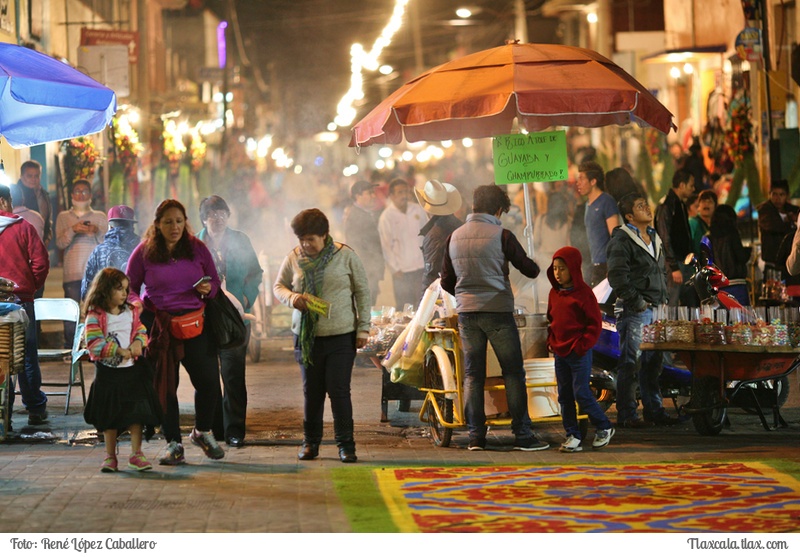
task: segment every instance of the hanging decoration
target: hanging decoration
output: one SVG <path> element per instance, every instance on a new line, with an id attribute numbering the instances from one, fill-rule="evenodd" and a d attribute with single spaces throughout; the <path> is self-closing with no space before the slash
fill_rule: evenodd
<path id="1" fill-rule="evenodd" d="M 67 186 L 70 187 L 76 180 L 83 179 L 91 181 L 94 175 L 96 166 L 100 160 L 100 152 L 95 146 L 93 141 L 87 137 L 80 137 L 62 141 L 61 148 L 63 155 L 63 160 L 64 172 Z"/>
<path id="2" fill-rule="evenodd" d="M 749 99 L 746 94 L 740 91 L 732 101 L 730 107 L 730 126 L 727 131 L 726 136 L 726 140 L 730 157 L 735 165 L 741 165 L 747 155 L 754 153 L 754 148 L 752 140 L 752 134 L 751 109 Z"/>
<path id="3" fill-rule="evenodd" d="M 204 165 L 206 157 L 207 146 L 200 133 L 196 128 L 191 131 L 191 138 L 189 150 L 191 161 L 191 166 L 193 171 L 199 171 Z"/>
<path id="4" fill-rule="evenodd" d="M 110 169 L 109 188 L 109 207 L 122 204 L 134 205 L 139 195 L 138 168 L 138 158 L 144 149 L 139 140 L 138 135 L 131 125 L 127 117 L 124 115 L 119 118 L 115 117 L 112 121 L 112 134 L 116 155 Z"/>
<path id="5" fill-rule="evenodd" d="M 763 201 L 763 194 L 761 190 L 760 179 L 755 159 L 755 151 L 752 136 L 751 107 L 749 99 L 744 89 L 739 89 L 735 94 L 730 104 L 730 126 L 726 132 L 726 140 L 727 148 L 730 158 L 734 165 L 734 172 L 726 203 L 734 207 L 741 194 L 743 187 L 746 183 L 751 202 L 755 205 Z"/>
<path id="6" fill-rule="evenodd" d="M 131 125 L 127 118 L 115 118 L 112 121 L 117 158 L 124 168 L 127 177 L 135 177 L 138 172 L 138 158 L 143 151 L 143 147 L 136 131 Z"/>
<path id="7" fill-rule="evenodd" d="M 169 164 L 171 174 L 176 176 L 180 164 L 187 150 L 187 148 L 183 140 L 183 136 L 186 131 L 185 124 L 180 125 L 176 124 L 174 120 L 166 120 L 164 123 L 164 129 L 162 133 L 163 145 L 163 153 Z"/>

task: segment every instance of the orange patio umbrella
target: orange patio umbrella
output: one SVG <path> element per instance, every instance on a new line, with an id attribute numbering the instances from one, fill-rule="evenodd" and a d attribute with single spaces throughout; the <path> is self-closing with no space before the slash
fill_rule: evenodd
<path id="1" fill-rule="evenodd" d="M 410 142 L 489 137 L 512 133 L 515 118 L 519 127 L 531 132 L 544 130 L 553 126 L 596 127 L 634 123 L 655 128 L 665 133 L 674 128 L 673 115 L 642 85 L 616 64 L 592 50 L 562 45 L 538 44 L 520 44 L 515 42 L 458 58 L 427 71 L 396 90 L 353 127 L 349 146 L 358 148 L 374 144 L 398 144 L 404 139 Z"/>

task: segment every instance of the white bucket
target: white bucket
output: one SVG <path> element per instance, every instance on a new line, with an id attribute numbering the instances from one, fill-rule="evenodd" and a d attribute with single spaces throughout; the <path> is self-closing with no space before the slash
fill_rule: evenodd
<path id="1" fill-rule="evenodd" d="M 558 403 L 557 386 L 530 387 L 527 389 L 528 395 L 528 409 L 531 419 L 560 415 L 560 407 Z M 526 375 L 526 383 L 556 383 L 554 358 L 534 358 L 523 361 Z"/>

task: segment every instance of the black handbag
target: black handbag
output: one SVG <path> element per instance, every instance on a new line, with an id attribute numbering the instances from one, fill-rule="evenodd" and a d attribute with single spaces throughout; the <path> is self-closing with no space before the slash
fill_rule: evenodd
<path id="1" fill-rule="evenodd" d="M 220 349 L 228 349 L 241 347 L 247 341 L 247 331 L 246 326 L 238 310 L 230 300 L 223 290 L 220 288 L 216 296 L 207 300 L 205 325 Z"/>

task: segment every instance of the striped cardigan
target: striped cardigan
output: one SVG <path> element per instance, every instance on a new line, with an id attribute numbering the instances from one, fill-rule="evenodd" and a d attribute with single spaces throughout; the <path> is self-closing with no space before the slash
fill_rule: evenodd
<path id="1" fill-rule="evenodd" d="M 89 356 L 92 361 L 105 360 L 115 357 L 119 346 L 114 340 L 110 341 L 106 338 L 107 318 L 107 312 L 92 307 L 88 310 L 85 321 L 85 335 Z M 129 305 L 133 318 L 131 338 L 131 344 L 138 339 L 144 348 L 147 344 L 147 331 L 140 319 L 140 311 L 138 307 Z"/>

